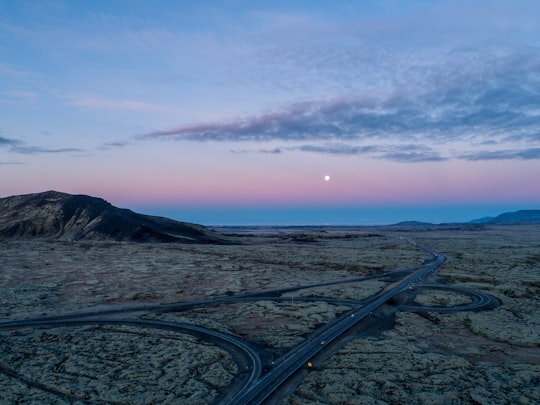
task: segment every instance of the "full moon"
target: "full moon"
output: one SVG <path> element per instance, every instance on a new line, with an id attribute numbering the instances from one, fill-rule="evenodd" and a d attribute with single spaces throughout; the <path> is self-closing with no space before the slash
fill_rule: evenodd
<path id="1" fill-rule="evenodd" d="M 330 176 L 329 175 L 325 175 L 324 178 L 325 181 L 329 181 L 330 180 Z"/>

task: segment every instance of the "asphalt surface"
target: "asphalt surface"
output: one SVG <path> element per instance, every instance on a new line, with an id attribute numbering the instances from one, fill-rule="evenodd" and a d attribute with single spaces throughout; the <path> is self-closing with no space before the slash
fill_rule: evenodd
<path id="1" fill-rule="evenodd" d="M 332 344 L 382 306 L 386 304 L 402 293 L 427 289 L 442 289 L 455 292 L 470 297 L 470 303 L 452 306 L 424 306 L 413 304 L 397 304 L 397 310 L 419 312 L 446 312 L 491 309 L 499 304 L 497 300 L 490 296 L 481 292 L 435 283 L 425 279 L 440 268 L 446 260 L 445 255 L 428 247 L 409 240 L 411 244 L 432 255 L 432 259 L 419 266 L 406 269 L 399 269 L 369 276 L 337 280 L 331 280 L 327 282 L 268 290 L 230 296 L 176 303 L 124 307 L 106 311 L 85 311 L 63 315 L 4 322 L 0 322 L 0 330 L 14 329 L 31 326 L 38 328 L 73 327 L 84 325 L 126 325 L 144 328 L 153 328 L 194 335 L 219 346 L 231 353 L 239 365 L 240 373 L 230 390 L 218 400 L 218 404 L 261 404 L 278 391 L 299 370 L 307 367 L 307 363 L 316 355 L 331 348 Z M 270 369 L 265 368 L 260 356 L 252 344 L 237 337 L 199 326 L 190 324 L 141 319 L 139 315 L 147 313 L 181 312 L 197 308 L 204 308 L 231 303 L 237 303 L 262 300 L 290 301 L 283 294 L 308 288 L 360 282 L 373 279 L 391 280 L 386 287 L 368 299 L 358 300 L 321 297 L 294 297 L 296 301 L 320 301 L 348 305 L 352 308 L 327 324 L 314 331 L 305 341 L 277 360 Z M 38 381 L 25 381 L 26 384 L 54 393 Z M 13 378 L 18 377 L 7 372 L 0 366 L 0 373 L 8 374 Z"/>

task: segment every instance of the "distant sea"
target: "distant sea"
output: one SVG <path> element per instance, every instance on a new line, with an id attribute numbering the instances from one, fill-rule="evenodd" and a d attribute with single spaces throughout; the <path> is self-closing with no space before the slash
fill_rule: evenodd
<path id="1" fill-rule="evenodd" d="M 479 218 L 490 216 L 496 216 L 504 212 L 514 211 L 529 208 L 522 205 L 502 205 L 498 206 L 484 205 L 450 206 L 394 206 L 344 207 L 285 207 L 281 206 L 273 207 L 157 207 L 128 207 L 132 210 L 146 214 L 162 216 L 185 222 L 190 222 L 210 226 L 257 225 L 363 225 L 367 226 L 380 225 L 388 225 L 406 221 L 413 221 L 435 223 L 442 223 L 469 222 Z"/>

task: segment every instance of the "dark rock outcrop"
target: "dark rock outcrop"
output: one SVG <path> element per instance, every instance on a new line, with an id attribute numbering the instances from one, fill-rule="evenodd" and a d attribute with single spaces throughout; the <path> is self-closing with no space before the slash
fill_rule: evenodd
<path id="1" fill-rule="evenodd" d="M 228 243 L 224 237 L 199 225 L 175 221 L 167 218 L 140 214 L 130 210 L 115 207 L 103 199 L 84 195 L 74 195 L 53 191 L 0 198 L 0 238 L 40 238 L 64 240 L 103 240 L 149 242 L 212 243 Z"/>

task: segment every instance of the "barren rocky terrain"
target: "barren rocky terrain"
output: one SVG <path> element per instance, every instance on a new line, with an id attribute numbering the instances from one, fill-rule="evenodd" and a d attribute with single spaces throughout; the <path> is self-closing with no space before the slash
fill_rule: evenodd
<path id="1" fill-rule="evenodd" d="M 123 242 L 89 242 L 6 240 L 0 243 L 0 322 L 72 313 L 180 302 L 365 276 L 416 266 L 430 256 L 404 239 L 412 238 L 445 254 L 449 258 L 437 275 L 451 284 L 486 292 L 500 299 L 501 305 L 489 311 L 467 312 L 398 312 L 395 327 L 353 337 L 338 352 L 316 365 L 292 392 L 281 400 L 283 404 L 430 403 L 532 404 L 540 402 L 540 299 L 540 226 L 487 226 L 455 228 L 384 228 L 326 231 L 317 229 L 237 233 L 229 236 L 239 244 L 223 245 L 138 244 Z M 0 330 L 0 398 L 2 403 L 177 403 L 206 404 L 222 399 L 240 371 L 233 355 L 210 341 L 171 331 L 123 325 L 88 325 L 76 326 L 6 328 Z M 257 300 L 190 309 L 178 312 L 142 310 L 117 317 L 196 324 L 237 336 L 253 344 L 269 362 L 287 352 L 314 330 L 350 307 L 339 299 L 364 300 L 387 285 L 383 279 L 376 278 L 360 282 L 306 288 L 284 294 L 283 300 Z M 460 305 L 470 300 L 467 296 L 446 290 L 418 288 L 415 301 L 423 305 Z"/>
<path id="2" fill-rule="evenodd" d="M 431 313 L 428 318 L 409 312 L 399 313 L 395 329 L 385 332 L 381 336 L 354 340 L 321 366 L 320 371 L 310 373 L 293 396 L 283 402 L 289 404 L 354 404 L 358 403 L 373 404 L 397 403 L 410 404 L 536 404 L 540 399 L 540 226 L 501 226 L 467 230 L 434 230 L 427 232 L 416 232 L 411 236 L 446 254 L 449 259 L 438 274 L 456 285 L 488 292 L 501 300 L 502 305 L 490 311 L 441 314 Z M 439 305 L 444 302 L 453 305 L 460 304 L 458 295 L 428 290 L 417 295 L 417 300 L 429 305 Z"/>

